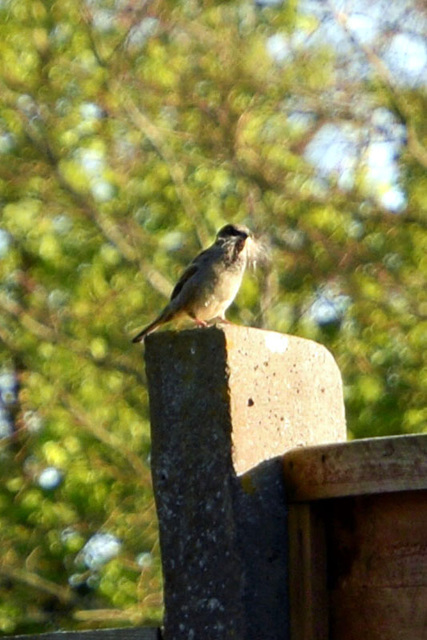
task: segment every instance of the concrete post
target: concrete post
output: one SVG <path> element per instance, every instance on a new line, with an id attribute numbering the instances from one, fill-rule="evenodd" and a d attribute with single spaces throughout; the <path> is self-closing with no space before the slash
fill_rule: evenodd
<path id="1" fill-rule="evenodd" d="M 323 347 L 311 341 L 260 330 L 228 325 L 220 328 L 153 334 L 146 339 L 146 365 L 149 389 L 152 436 L 152 474 L 159 521 L 164 581 L 166 640 L 284 640 L 288 639 L 287 546 L 286 503 L 283 484 L 281 455 L 290 448 L 345 440 L 346 433 L 340 373 L 330 353 Z"/>

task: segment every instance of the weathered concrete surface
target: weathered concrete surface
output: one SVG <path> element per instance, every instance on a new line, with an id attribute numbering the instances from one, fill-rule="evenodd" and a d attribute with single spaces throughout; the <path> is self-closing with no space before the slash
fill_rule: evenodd
<path id="1" fill-rule="evenodd" d="M 233 461 L 236 472 L 241 473 L 274 456 L 280 455 L 292 448 L 330 442 L 346 441 L 346 430 L 341 375 L 333 357 L 325 347 L 309 340 L 268 331 L 262 331 L 244 327 L 232 326 L 225 328 L 233 437 Z"/>
<path id="2" fill-rule="evenodd" d="M 152 436 L 152 472 L 159 522 L 165 588 L 165 640 L 286 640 L 288 636 L 287 609 L 287 547 L 286 505 L 282 476 L 282 462 L 274 458 L 294 446 L 339 441 L 346 437 L 340 376 L 332 356 L 322 347 L 308 340 L 242 327 L 227 326 L 219 328 L 155 334 L 146 339 L 146 364 L 149 387 Z"/>
<path id="3" fill-rule="evenodd" d="M 167 640 L 244 638 L 243 576 L 233 502 L 233 479 L 231 453 L 231 432 L 225 342 L 223 332 L 214 330 L 155 334 L 146 339 L 146 364 L 149 387 L 152 439 L 152 474 L 159 521 L 164 581 L 165 616 L 165 636 Z"/>

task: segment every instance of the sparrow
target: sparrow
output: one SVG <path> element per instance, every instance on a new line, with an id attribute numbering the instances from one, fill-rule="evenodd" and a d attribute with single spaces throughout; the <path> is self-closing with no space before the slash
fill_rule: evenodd
<path id="1" fill-rule="evenodd" d="M 142 342 L 148 334 L 154 331 L 160 326 L 183 315 L 187 315 L 194 320 L 197 326 L 207 326 L 209 320 L 218 319 L 226 322 L 225 313 L 233 301 L 240 287 L 246 266 L 251 257 L 252 234 L 247 227 L 240 225 L 228 224 L 217 232 L 215 241 L 210 247 L 198 254 L 186 269 L 173 289 L 169 302 L 156 319 L 143 329 L 133 338 L 132 343 Z"/>

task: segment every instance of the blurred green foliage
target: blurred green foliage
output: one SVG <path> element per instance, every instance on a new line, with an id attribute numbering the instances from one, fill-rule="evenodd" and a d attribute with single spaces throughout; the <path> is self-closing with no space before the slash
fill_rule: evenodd
<path id="1" fill-rule="evenodd" d="M 0 373 L 15 376 L 20 390 L 4 396 L 3 428 L 12 428 L 0 444 L 0 633 L 20 633 L 64 627 L 160 623 L 162 613 L 160 567 L 156 520 L 150 482 L 147 396 L 141 350 L 129 340 L 161 307 L 181 269 L 226 221 L 243 222 L 270 240 L 272 264 L 248 275 L 229 317 L 237 322 L 303 336 L 323 342 L 335 356 L 343 374 L 350 438 L 423 431 L 426 423 L 427 273 L 425 111 L 424 94 L 419 87 L 397 91 L 375 65 L 359 83 L 338 75 L 342 61 L 326 43 L 302 49 L 281 65 L 268 54 L 265 42 L 273 34 L 311 33 L 316 20 L 300 13 L 295 2 L 262 10 L 250 3 L 167 1 L 148 2 L 8 0 L 0 4 L 0 198 L 2 210 L 0 222 Z M 386 212 L 369 189 L 364 163 L 357 167 L 353 188 L 339 189 L 338 175 L 321 178 L 303 154 L 321 123 L 360 119 L 350 110 L 354 101 L 365 114 L 377 108 L 388 109 L 406 128 L 409 140 L 400 158 L 401 180 L 408 203 L 403 213 Z M 89 563 L 83 549 L 96 533 L 111 534 L 121 545 L 110 561 Z M 302 123 L 291 116 L 304 104 L 311 117 Z M 43 471 L 51 468 L 59 474 L 51 484 L 41 481 Z"/>

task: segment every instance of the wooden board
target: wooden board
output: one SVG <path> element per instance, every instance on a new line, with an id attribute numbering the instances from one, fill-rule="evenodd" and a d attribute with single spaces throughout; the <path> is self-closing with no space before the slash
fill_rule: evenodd
<path id="1" fill-rule="evenodd" d="M 422 489 L 427 489 L 427 435 L 412 435 L 359 440 L 346 443 L 317 446 L 291 450 L 283 456 L 283 466 L 287 497 L 291 502 L 315 500 L 329 498 Z"/>
<path id="2" fill-rule="evenodd" d="M 291 640 L 326 640 L 328 636 L 328 626 L 329 610 L 328 603 L 326 553 L 324 521 L 321 506 L 318 510 L 315 505 L 303 504 L 290 504 L 288 513 L 289 531 L 289 584 Z"/>
<path id="3" fill-rule="evenodd" d="M 1 640 L 161 640 L 161 633 L 159 628 L 138 628 L 130 627 L 128 628 L 106 629 L 78 631 L 61 631 L 49 633 L 11 636 L 4 636 Z"/>
<path id="4" fill-rule="evenodd" d="M 427 640 L 427 491 L 415 491 L 354 497 L 319 503 L 325 505 L 326 532 L 328 564 L 328 580 L 330 604 L 330 640 L 359 640 L 363 638 L 371 640 Z"/>

